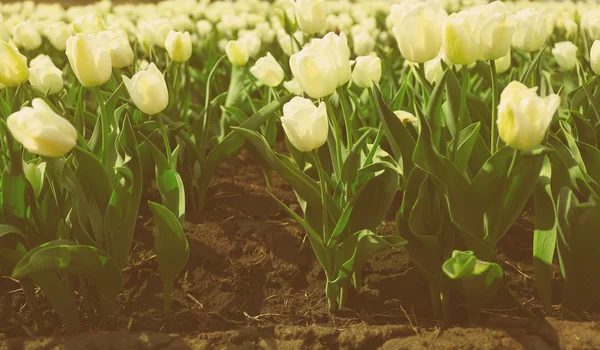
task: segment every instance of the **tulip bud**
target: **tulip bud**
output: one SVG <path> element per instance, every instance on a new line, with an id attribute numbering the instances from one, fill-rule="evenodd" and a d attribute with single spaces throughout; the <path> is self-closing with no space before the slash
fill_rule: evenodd
<path id="1" fill-rule="evenodd" d="M 569 41 L 557 42 L 552 50 L 552 53 L 558 64 L 563 70 L 571 70 L 576 67 L 577 61 L 577 46 Z"/>
<path id="2" fill-rule="evenodd" d="M 168 20 L 163 18 L 158 20 L 149 22 L 147 21 L 141 21 L 137 23 L 139 39 L 146 45 L 150 47 L 155 46 L 159 47 L 164 48 L 164 44 L 169 33 L 173 30 Z"/>
<path id="3" fill-rule="evenodd" d="M 468 65 L 475 62 L 479 59 L 481 50 L 479 37 L 480 25 L 480 14 L 472 11 L 461 11 L 448 17 L 443 27 L 442 38 L 443 48 L 446 53 L 448 58 L 453 64 Z"/>
<path id="4" fill-rule="evenodd" d="M 325 30 L 327 25 L 326 17 L 327 18 L 326 4 L 324 0 L 295 0 L 293 3 L 295 14 L 299 27 L 304 33 L 311 34 L 318 33 Z"/>
<path id="5" fill-rule="evenodd" d="M 595 40 L 591 48 L 590 57 L 590 61 L 591 67 L 594 72 L 596 75 L 600 75 L 600 40 Z"/>
<path id="6" fill-rule="evenodd" d="M 92 13 L 77 18 L 72 24 L 73 31 L 76 33 L 97 34 L 102 31 L 106 31 L 106 27 L 101 17 L 94 13 Z"/>
<path id="7" fill-rule="evenodd" d="M 246 46 L 238 41 L 231 40 L 227 44 L 226 49 L 225 47 L 226 54 L 230 62 L 235 66 L 243 66 L 248 62 L 249 57 Z"/>
<path id="8" fill-rule="evenodd" d="M 37 166 L 32 163 L 23 163 L 23 171 L 26 178 L 32 187 L 34 192 L 35 196 L 38 196 L 41 191 L 43 184 L 44 180 L 43 176 L 46 163 L 44 162 Z"/>
<path id="9" fill-rule="evenodd" d="M 284 80 L 285 74 L 282 68 L 276 60 L 271 54 L 272 53 L 267 53 L 267 56 L 260 58 L 250 70 L 250 71 L 259 81 L 268 86 L 272 87 L 276 87 Z"/>
<path id="10" fill-rule="evenodd" d="M 54 112 L 42 99 L 37 98 L 32 101 L 32 107 L 26 107 L 10 115 L 7 119 L 7 124 L 10 131 L 14 138 L 20 143 L 31 153 L 54 158 L 58 158 L 70 151 L 76 145 L 77 135 L 76 130 L 71 123 Z"/>
<path id="11" fill-rule="evenodd" d="M 207 20 L 201 20 L 196 23 L 196 27 L 199 35 L 203 38 L 207 38 L 207 37 L 211 36 L 213 30 L 213 26 L 211 22 Z"/>
<path id="12" fill-rule="evenodd" d="M 536 51 L 542 48 L 546 41 L 548 34 L 545 13 L 541 11 L 529 8 L 516 13 L 517 26 L 512 41 L 513 46 L 523 51 L 530 52 Z"/>
<path id="13" fill-rule="evenodd" d="M 530 150 L 539 145 L 543 140 L 554 115 L 560 103 L 560 96 L 553 94 L 543 98 L 539 97 L 536 93 L 537 87 L 529 89 L 524 85 L 514 80 L 506 86 L 500 97 L 500 102 L 498 106 L 498 117 L 497 122 L 499 135 L 504 142 L 511 147 L 516 149 L 525 151 Z"/>
<path id="14" fill-rule="evenodd" d="M 30 63 L 30 67 L 29 69 L 30 75 L 29 79 L 30 83 L 35 89 L 44 94 L 50 95 L 55 94 L 62 90 L 63 86 L 63 82 L 62 71 L 55 66 L 49 56 L 41 54 L 35 58 Z"/>
<path id="15" fill-rule="evenodd" d="M 585 27 L 590 37 L 590 39 L 595 40 L 600 40 L 600 17 L 596 15 L 596 16 L 589 17 L 589 16 L 585 18 L 586 20 Z M 583 27 L 583 22 L 582 25 Z"/>
<path id="16" fill-rule="evenodd" d="M 275 32 L 267 22 L 262 22 L 257 24 L 255 31 L 263 43 L 267 44 L 271 44 L 274 41 L 275 37 Z"/>
<path id="17" fill-rule="evenodd" d="M 497 13 L 486 17 L 481 25 L 480 39 L 481 53 L 480 59 L 485 60 L 495 60 L 505 56 L 509 52 L 513 36 L 516 26 L 516 22 L 515 18 L 512 14 L 504 13 Z"/>
<path id="18" fill-rule="evenodd" d="M 443 10 L 438 2 L 434 0 L 429 0 L 424 2 L 419 2 L 408 6 L 402 16 L 395 16 L 394 22 L 393 31 L 399 46 L 400 52 L 408 61 L 416 63 L 423 63 L 433 59 L 438 55 L 442 42 L 442 29 L 447 17 L 447 13 Z"/>
<path id="19" fill-rule="evenodd" d="M 192 54 L 192 44 L 190 34 L 187 32 L 183 33 L 179 32 L 171 31 L 168 35 L 165 41 L 164 45 L 171 59 L 176 62 L 183 62 L 188 61 Z"/>
<path id="20" fill-rule="evenodd" d="M 302 152 L 309 152 L 320 147 L 326 142 L 329 129 L 327 111 L 325 103 L 321 102 L 317 108 L 311 100 L 299 97 L 295 97 L 284 105 L 281 120 L 284 131 L 290 142 L 295 148 Z"/>
<path id="21" fill-rule="evenodd" d="M 511 64 L 511 54 L 510 49 L 509 51 L 505 56 L 495 60 L 496 70 L 497 74 L 501 74 L 505 72 L 510 68 Z"/>
<path id="22" fill-rule="evenodd" d="M 404 125 L 412 125 L 416 128 L 418 125 L 418 118 L 413 115 L 412 113 L 405 111 L 401 110 L 394 111 L 394 113 Z"/>
<path id="23" fill-rule="evenodd" d="M 313 39 L 311 45 L 325 53 L 327 53 L 332 61 L 335 65 L 337 73 L 337 87 L 341 86 L 347 83 L 351 77 L 350 51 L 345 33 L 343 32 L 338 35 L 332 32 L 330 32 L 321 39 Z"/>
<path id="24" fill-rule="evenodd" d="M 130 80 L 127 76 L 122 76 L 125 85 L 135 105 L 143 112 L 149 115 L 155 115 L 163 111 L 168 105 L 169 98 L 167 86 L 163 76 L 154 63 L 151 63 L 146 71 L 138 71 Z"/>
<path id="25" fill-rule="evenodd" d="M 280 30 L 277 34 L 277 38 L 278 42 L 281 47 L 283 52 L 288 56 L 290 56 L 297 52 L 300 48 L 296 42 L 297 41 L 302 45 L 304 40 L 302 32 L 296 32 L 293 34 L 293 38 L 289 35 L 283 30 Z"/>
<path id="26" fill-rule="evenodd" d="M 285 81 L 283 84 L 285 89 L 289 92 L 297 96 L 302 96 L 304 92 L 300 86 L 295 78 L 289 81 Z"/>
<path id="27" fill-rule="evenodd" d="M 358 56 L 365 56 L 369 55 L 373 52 L 376 43 L 372 36 L 367 32 L 363 31 L 354 36 L 353 35 L 354 53 Z"/>
<path id="28" fill-rule="evenodd" d="M 441 63 L 442 59 L 441 55 L 431 60 L 424 63 L 425 76 L 429 83 L 434 84 L 440 81 L 444 73 L 443 68 Z"/>
<path id="29" fill-rule="evenodd" d="M 111 78 L 112 70 L 111 55 L 108 42 L 101 37 L 90 34 L 79 33 L 71 37 L 67 41 L 66 54 L 73 71 L 82 85 L 89 87 L 93 87 L 101 85 L 107 82 Z"/>
<path id="30" fill-rule="evenodd" d="M 26 21 L 28 22 L 22 22 L 16 25 L 12 30 L 12 37 L 16 45 L 23 48 L 27 50 L 34 50 L 40 47 L 42 43 L 42 39 L 41 36 L 37 30 L 32 24 L 33 23 Z"/>
<path id="31" fill-rule="evenodd" d="M 259 54 L 261 47 L 262 43 L 260 39 L 257 34 L 253 31 L 249 31 L 240 36 L 237 41 L 241 44 L 245 46 L 249 57 L 255 57 Z"/>
<path id="32" fill-rule="evenodd" d="M 479 27 L 477 31 L 479 37 L 480 55 L 479 59 L 484 60 L 497 60 L 506 55 L 510 48 L 513 36 L 517 23 L 514 16 L 502 1 L 495 1 L 483 6 L 476 6 L 469 11 L 479 14 Z"/>
<path id="33" fill-rule="evenodd" d="M 5 86 L 12 87 L 16 86 L 28 80 L 29 76 L 29 71 L 27 65 L 27 58 L 19 52 L 17 48 L 13 45 L 0 40 L 0 84 Z"/>
<path id="34" fill-rule="evenodd" d="M 373 86 L 373 82 L 377 83 L 380 81 L 382 73 L 381 65 L 381 61 L 379 57 L 373 56 L 361 56 L 356 59 L 356 61 L 352 75 L 352 81 L 358 86 L 362 88 L 370 88 Z"/>
<path id="35" fill-rule="evenodd" d="M 111 57 L 111 63 L 113 68 L 123 68 L 132 64 L 134 58 L 134 54 L 129 41 L 127 33 L 123 31 L 105 31 L 98 34 L 98 37 L 108 43 Z"/>
<path id="36" fill-rule="evenodd" d="M 309 45 L 297 53 L 291 56 L 289 62 L 291 70 L 296 80 L 302 89 L 310 96 L 314 98 L 321 98 L 333 94 L 337 87 L 337 68 L 334 60 L 325 52 L 313 45 Z"/>
<path id="37" fill-rule="evenodd" d="M 68 39 L 72 34 L 72 30 L 66 23 L 62 22 L 57 22 L 50 25 L 44 29 L 43 33 L 48 39 L 54 48 L 60 51 L 66 51 L 66 43 Z"/>

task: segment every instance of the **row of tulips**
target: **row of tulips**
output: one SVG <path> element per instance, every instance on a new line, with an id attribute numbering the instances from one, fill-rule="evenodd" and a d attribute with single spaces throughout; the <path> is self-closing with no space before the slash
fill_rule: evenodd
<path id="1" fill-rule="evenodd" d="M 547 313 L 551 313 L 553 265 L 557 259 L 563 279 L 561 312 L 565 317 L 580 318 L 599 297 L 600 242 L 593 233 L 599 228 L 600 176 L 599 163 L 600 87 L 597 76 L 600 64 L 600 8 L 591 3 L 515 3 L 465 4 L 455 1 L 352 2 L 323 0 L 212 2 L 201 0 L 173 0 L 156 4 L 116 5 L 106 2 L 71 8 L 27 2 L 0 5 L 0 124 L 3 128 L 0 161 L 4 167 L 0 184 L 0 271 L 21 283 L 30 307 L 36 308 L 35 284 L 41 288 L 70 332 L 79 331 L 79 297 L 86 313 L 114 317 L 141 203 L 154 182 L 161 202 L 147 202 L 156 221 L 155 236 L 156 257 L 164 287 L 164 316 L 170 317 L 172 288 L 190 253 L 183 227 L 186 214 L 200 215 L 216 167 L 246 144 L 267 174 L 276 172 L 294 188 L 301 210 L 297 212 L 273 197 L 303 228 L 326 277 L 325 294 L 332 312 L 345 305 L 350 288 L 361 288 L 361 266 L 375 253 L 401 245 L 429 282 L 432 308 L 440 318 L 450 319 L 449 302 L 453 293 L 465 299 L 471 320 L 498 291 L 513 297 L 503 278 L 503 265 L 496 255 L 496 246 L 528 205 L 535 211 L 533 254 L 536 286 Z M 381 236 L 376 233 L 399 191 L 403 202 L 396 214 L 397 235 Z M 283 139 L 288 152 L 279 155 L 273 149 Z M 523 313 L 532 314 L 514 297 L 514 303 Z"/>

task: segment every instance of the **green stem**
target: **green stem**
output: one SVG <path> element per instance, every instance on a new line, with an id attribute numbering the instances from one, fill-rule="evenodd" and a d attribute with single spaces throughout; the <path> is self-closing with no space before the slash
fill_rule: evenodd
<path id="1" fill-rule="evenodd" d="M 101 155 L 102 163 L 106 166 L 108 166 L 108 149 L 109 123 L 107 114 L 106 110 L 105 101 L 102 91 L 100 87 L 94 87 L 93 90 L 96 96 L 96 104 L 100 106 L 101 129 L 102 138 L 101 143 L 102 150 L 101 151 Z"/>
<path id="2" fill-rule="evenodd" d="M 497 132 L 497 127 L 496 123 L 497 117 L 497 106 L 498 102 L 497 89 L 497 76 L 495 63 L 494 59 L 489 61 L 490 65 L 491 82 L 492 98 L 492 107 L 491 130 L 490 148 L 492 156 L 496 152 Z"/>
<path id="3" fill-rule="evenodd" d="M 328 242 L 330 234 L 328 228 L 328 221 L 327 205 L 326 198 L 328 194 L 327 189 L 327 183 L 325 179 L 324 171 L 318 154 L 318 150 L 316 149 L 311 152 L 311 153 L 315 167 L 317 168 L 319 179 L 320 190 L 321 194 L 322 210 L 323 230 L 323 234 L 324 242 Z"/>
<path id="4" fill-rule="evenodd" d="M 216 69 L 219 65 L 227 56 L 223 55 L 216 62 L 210 72 L 207 79 L 206 88 L 205 104 L 204 109 L 202 124 L 202 139 L 198 141 L 200 142 L 199 151 L 204 155 L 206 145 L 208 136 L 208 121 L 209 117 L 210 97 L 210 85 L 213 76 Z"/>
<path id="5" fill-rule="evenodd" d="M 461 94 L 461 98 L 460 102 L 459 111 L 454 138 L 454 141 L 452 151 L 452 155 L 451 159 L 455 159 L 458 148 L 460 142 L 459 137 L 462 130 L 462 126 L 466 107 L 466 102 L 469 86 L 469 72 L 467 68 L 463 69 L 462 79 Z"/>
<path id="6" fill-rule="evenodd" d="M 159 127 L 160 132 L 163 139 L 164 144 L 167 157 L 169 163 L 172 168 L 175 168 L 176 164 L 171 164 L 171 159 L 172 153 L 169 139 L 166 127 L 161 117 L 157 116 Z"/>
<path id="7" fill-rule="evenodd" d="M 352 124 L 352 116 L 349 112 L 347 97 L 348 99 L 347 93 L 343 86 L 338 89 L 340 98 L 340 102 L 344 119 L 344 123 L 346 132 L 346 141 L 347 143 L 346 148 L 351 151 L 353 142 L 352 139 L 352 131 L 353 133 Z"/>
<path id="8" fill-rule="evenodd" d="M 340 144 L 341 142 L 341 133 L 338 121 L 335 113 L 329 101 L 325 101 L 329 118 L 328 118 L 331 122 L 332 133 L 334 138 L 334 142 L 332 155 L 334 170 L 337 179 L 340 179 L 341 170 L 343 166 L 341 150 Z M 331 151 L 331 145 L 329 145 L 330 149 Z"/>
<path id="9" fill-rule="evenodd" d="M 514 168 L 517 162 L 520 155 L 519 151 L 515 149 L 513 154 L 509 168 L 507 174 L 507 180 L 510 181 L 510 179 L 512 176 Z"/>

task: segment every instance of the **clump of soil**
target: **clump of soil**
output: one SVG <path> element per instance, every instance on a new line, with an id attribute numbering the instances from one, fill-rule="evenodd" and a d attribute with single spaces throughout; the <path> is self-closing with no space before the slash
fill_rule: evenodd
<path id="1" fill-rule="evenodd" d="M 73 337 L 21 338 L 34 335 L 33 319 L 18 283 L 9 279 L 0 279 L 0 332 L 9 338 L 0 341 L 0 347 L 19 348 L 17 344 L 40 348 L 58 345 L 70 348 L 206 348 L 229 345 L 271 348 L 387 348 L 392 349 L 422 347 L 451 348 L 505 348 L 600 347 L 600 324 L 517 318 L 519 312 L 508 299 L 500 296 L 490 302 L 478 327 L 462 327 L 446 329 L 432 316 L 427 281 L 413 266 L 403 248 L 393 249 L 376 255 L 363 267 L 364 289 L 350 294 L 348 306 L 334 314 L 329 313 L 324 295 L 324 275 L 301 228 L 282 211 L 267 193 L 263 174 L 247 151 L 243 151 L 235 158 L 218 168 L 202 217 L 188 217 L 184 228 L 190 245 L 190 259 L 176 284 L 173 296 L 173 315 L 165 321 L 162 314 L 162 285 L 154 255 L 153 221 L 147 209 L 142 210 L 129 263 L 124 272 L 124 291 L 119 297 L 116 321 L 102 323 L 101 333 L 87 333 Z M 520 301 L 535 312 L 541 313 L 542 308 L 536 298 L 532 266 L 532 226 L 525 215 L 502 241 L 498 251 L 505 271 L 507 283 Z M 38 333 L 48 336 L 63 334 L 63 329 L 54 312 L 39 293 L 43 323 L 38 322 Z M 293 208 L 296 198 L 290 186 L 274 175 L 269 190 Z M 380 234 L 395 234 L 393 215 L 400 204 L 398 200 L 380 229 Z M 466 312 L 459 300 L 454 306 L 458 322 Z M 82 319 L 90 330 L 98 331 L 95 320 Z"/>

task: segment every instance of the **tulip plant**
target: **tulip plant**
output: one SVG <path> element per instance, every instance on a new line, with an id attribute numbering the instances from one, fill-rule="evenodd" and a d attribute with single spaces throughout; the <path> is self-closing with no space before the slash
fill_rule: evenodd
<path id="1" fill-rule="evenodd" d="M 505 265 L 497 255 L 497 247 L 526 209 L 534 212 L 533 262 L 537 292 L 547 314 L 552 314 L 554 264 L 561 267 L 561 315 L 579 320 L 600 297 L 600 241 L 594 233 L 600 229 L 600 6 L 585 2 L 473 2 L 469 6 L 453 0 L 348 2 L 316 0 L 246 1 L 167 0 L 158 4 L 118 5 L 102 2 L 84 7 L 0 5 L 0 272 L 21 283 L 29 308 L 37 309 L 36 284 L 42 290 L 70 333 L 81 330 L 79 313 L 114 320 L 141 207 L 153 213 L 156 259 L 163 284 L 164 316 L 170 318 L 172 290 L 191 253 L 183 226 L 190 215 L 201 217 L 215 169 L 244 146 L 261 165 L 267 179 L 273 170 L 292 186 L 300 209 L 272 197 L 303 229 L 325 274 L 325 294 L 332 312 L 347 305 L 348 290 L 362 287 L 362 267 L 372 255 L 386 249 L 405 249 L 416 267 L 428 279 L 432 309 L 438 317 L 451 321 L 450 302 L 454 296 L 464 299 L 470 321 L 476 321 L 482 308 L 499 292 L 510 298 L 524 315 L 532 313 L 513 295 L 504 278 Z M 393 209 L 398 234 L 382 237 L 377 229 Z"/>

